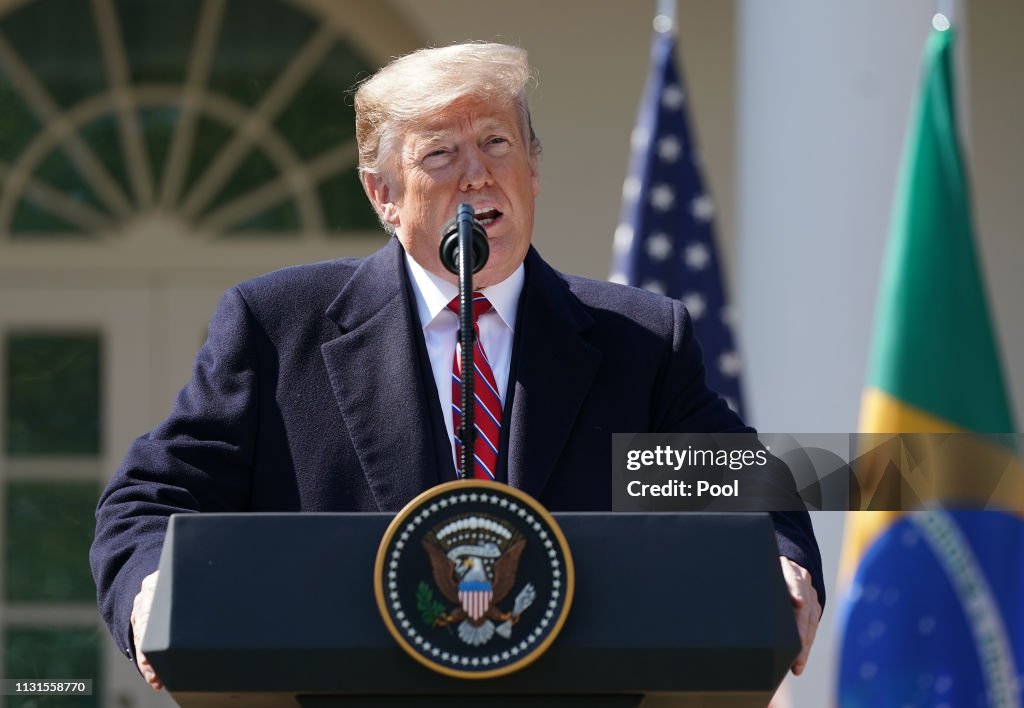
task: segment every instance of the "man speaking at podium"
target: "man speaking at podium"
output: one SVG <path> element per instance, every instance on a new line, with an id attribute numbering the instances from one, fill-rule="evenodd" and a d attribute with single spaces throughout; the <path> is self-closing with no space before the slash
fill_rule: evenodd
<path id="1" fill-rule="evenodd" d="M 227 291 L 213 316 L 191 378 L 165 422 L 135 441 L 99 503 L 91 559 L 103 615 L 116 641 L 156 689 L 161 682 L 136 647 L 148 618 L 159 555 L 169 515 L 178 512 L 294 511 L 396 511 L 425 489 L 456 477 L 458 386 L 456 280 L 440 262 L 440 233 L 461 203 L 469 203 L 486 231 L 491 257 L 473 280 L 476 291 L 478 423 L 474 476 L 492 478 L 525 490 L 551 510 L 611 510 L 612 432 L 741 432 L 750 430 L 705 383 L 703 366 L 689 316 L 680 302 L 636 289 L 557 273 L 531 247 L 535 201 L 540 189 L 540 143 L 532 128 L 526 95 L 530 74 L 525 51 L 507 45 L 470 43 L 420 51 L 394 61 L 364 82 L 355 95 L 359 172 L 373 208 L 394 239 L 372 256 L 287 268 L 241 284 Z M 774 518 L 782 567 L 795 610 L 803 648 L 792 669 L 802 672 L 825 599 L 819 553 L 807 513 L 775 513 Z"/>

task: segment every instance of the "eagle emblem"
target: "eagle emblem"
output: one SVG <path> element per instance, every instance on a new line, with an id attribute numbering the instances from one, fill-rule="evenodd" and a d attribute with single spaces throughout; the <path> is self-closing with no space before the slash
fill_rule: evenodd
<path id="1" fill-rule="evenodd" d="M 480 679 L 506 675 L 527 666 L 545 653 L 561 630 L 571 606 L 574 587 L 574 569 L 567 541 L 550 513 L 523 491 L 491 480 L 457 480 L 432 487 L 408 503 L 391 521 L 380 543 L 374 567 L 374 591 L 383 622 L 400 647 L 416 661 L 436 672 L 461 679 Z"/>
<path id="2" fill-rule="evenodd" d="M 526 539 L 496 518 L 481 514 L 471 514 L 448 521 L 424 536 L 421 542 L 430 562 L 434 584 L 452 607 L 435 615 L 432 623 L 436 627 L 455 625 L 458 638 L 472 646 L 480 646 L 490 641 L 496 633 L 507 640 L 523 613 L 535 600 L 536 592 L 532 584 L 526 583 L 519 591 L 509 611 L 502 610 L 501 605 L 514 589 L 520 560 L 527 543 Z"/>

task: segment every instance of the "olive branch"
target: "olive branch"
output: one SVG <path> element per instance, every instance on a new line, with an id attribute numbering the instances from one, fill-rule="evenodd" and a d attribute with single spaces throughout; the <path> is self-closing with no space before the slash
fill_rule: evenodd
<path id="1" fill-rule="evenodd" d="M 424 622 L 429 625 L 433 626 L 437 618 L 444 614 L 444 607 L 440 602 L 436 600 L 433 592 L 429 585 L 422 580 L 417 587 L 416 598 L 416 604 L 417 608 L 420 612 Z"/>

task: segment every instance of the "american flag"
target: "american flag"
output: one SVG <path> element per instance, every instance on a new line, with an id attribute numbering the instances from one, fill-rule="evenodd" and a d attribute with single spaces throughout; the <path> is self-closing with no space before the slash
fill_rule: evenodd
<path id="1" fill-rule="evenodd" d="M 741 361 L 732 334 L 732 311 L 726 302 L 713 229 L 714 204 L 703 185 L 698 164 L 698 153 L 689 133 L 684 84 L 675 66 L 675 35 L 672 30 L 654 33 L 650 68 L 631 141 L 632 148 L 630 170 L 624 182 L 620 222 L 615 233 L 611 280 L 639 287 L 681 300 L 691 315 L 704 356 L 708 385 L 722 396 L 736 412 L 743 416 L 740 380 Z"/>

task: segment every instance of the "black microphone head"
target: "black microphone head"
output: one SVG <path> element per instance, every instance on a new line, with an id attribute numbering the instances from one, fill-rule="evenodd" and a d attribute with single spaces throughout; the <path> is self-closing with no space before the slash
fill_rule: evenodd
<path id="1" fill-rule="evenodd" d="M 472 217 L 473 212 L 471 206 L 467 204 L 460 204 L 458 216 L 446 223 L 442 230 L 439 251 L 441 262 L 449 272 L 458 275 L 459 243 L 458 235 L 460 222 L 467 224 L 472 230 L 472 273 L 476 273 L 483 269 L 489 257 L 489 246 L 487 240 L 486 231 L 482 224 Z"/>

